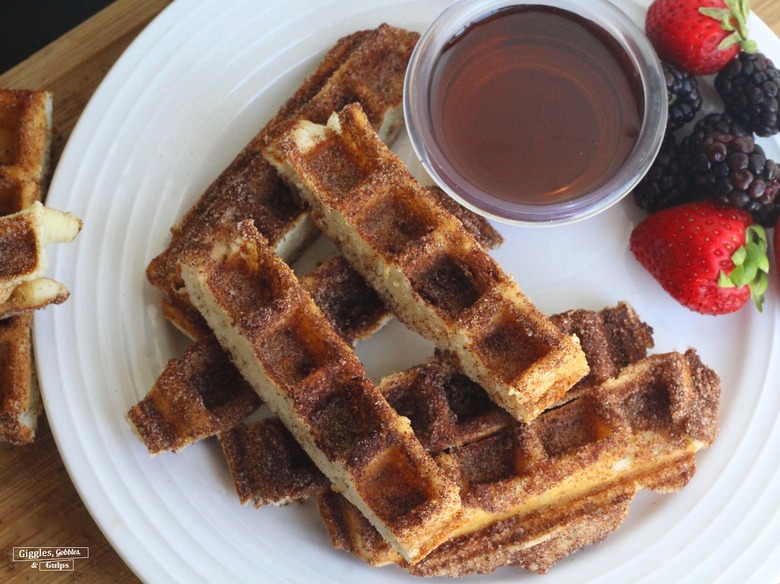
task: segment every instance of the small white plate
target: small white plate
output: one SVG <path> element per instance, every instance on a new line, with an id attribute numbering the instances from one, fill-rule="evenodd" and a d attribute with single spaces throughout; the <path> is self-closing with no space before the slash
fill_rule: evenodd
<path id="1" fill-rule="evenodd" d="M 77 242 L 51 250 L 52 276 L 68 285 L 73 295 L 67 303 L 36 315 L 35 346 L 48 418 L 66 465 L 84 501 L 109 540 L 137 574 L 148 582 L 412 582 L 400 568 L 372 569 L 347 554 L 332 550 L 312 503 L 257 510 L 238 504 L 218 444 L 213 440 L 195 445 L 178 454 L 150 458 L 125 421 L 125 412 L 145 395 L 169 359 L 180 354 L 184 342 L 159 312 L 159 293 L 146 282 L 145 267 L 169 242 L 169 229 L 302 81 L 337 37 L 384 22 L 420 31 L 445 6 L 444 0 L 273 0 L 177 0 L 142 33 L 112 69 L 86 109 L 58 165 L 47 203 L 78 214 L 85 223 Z M 763 314 L 749 307 L 734 315 L 714 318 L 696 315 L 674 303 L 636 263 L 628 250 L 628 234 L 641 215 L 629 200 L 597 218 L 569 226 L 535 230 L 500 227 L 507 241 L 494 255 L 542 310 L 551 313 L 574 307 L 598 309 L 626 299 L 655 330 L 656 351 L 684 350 L 693 345 L 722 378 L 721 433 L 713 446 L 700 454 L 697 474 L 683 491 L 674 495 L 639 494 L 624 525 L 604 542 L 564 560 L 543 579 L 549 584 L 597 582 L 779 582 L 780 574 L 780 425 L 778 314 L 780 292 L 774 274 Z M 431 347 L 395 323 L 358 350 L 374 379 L 422 361 Z M 764 51 L 780 60 L 780 40 L 756 18 L 751 19 L 752 34 Z M 503 569 L 472 582 L 532 581 L 537 577 L 521 570 Z M 620 3 L 640 23 L 649 1 Z M 407 140 L 401 139 L 396 149 L 419 173 Z M 780 158 L 780 140 L 764 140 L 770 158 Z"/>

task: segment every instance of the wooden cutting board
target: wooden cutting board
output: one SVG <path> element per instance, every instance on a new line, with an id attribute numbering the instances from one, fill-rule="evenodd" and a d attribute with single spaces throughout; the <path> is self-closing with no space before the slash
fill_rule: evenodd
<path id="1" fill-rule="evenodd" d="M 0 444 L 0 581 L 12 584 L 43 582 L 50 583 L 87 582 L 135 583 L 139 581 L 110 545 L 88 513 L 66 471 L 44 414 L 41 420 L 37 442 L 23 447 Z M 52 157 L 55 165 L 77 120 L 96 87 L 116 60 L 135 37 L 172 0 L 118 0 L 107 8 L 0 77 L 0 87 L 46 89 L 54 93 L 54 135 Z M 89 558 L 77 560 L 73 572 L 40 572 L 28 562 L 13 562 L 13 548 L 19 546 L 89 547 Z M 780 2 L 776 0 L 752 0 L 753 10 L 780 35 Z"/>
<path id="2" fill-rule="evenodd" d="M 43 582 L 50 584 L 73 582 L 132 584 L 140 582 L 106 540 L 82 502 L 64 466 L 44 414 L 41 418 L 36 442 L 28 446 L 14 446 L 0 443 L 0 582 L 14 584 Z M 51 91 L 54 97 L 54 133 L 52 147 L 52 163 L 56 163 L 73 128 L 96 87 L 116 60 L 135 37 L 172 0 L 119 0 L 86 22 L 63 36 L 22 63 L 0 76 L 0 87 L 44 89 Z M 41 572 L 28 562 L 13 562 L 13 547 L 20 546 L 89 547 L 89 558 L 77 560 L 72 572 Z"/>

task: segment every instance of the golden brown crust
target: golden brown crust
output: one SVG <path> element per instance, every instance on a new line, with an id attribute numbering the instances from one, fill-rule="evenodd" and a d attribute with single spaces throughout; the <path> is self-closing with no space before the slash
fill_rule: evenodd
<path id="1" fill-rule="evenodd" d="M 311 208 L 310 216 L 335 243 L 354 268 L 379 292 L 396 316 L 408 326 L 457 356 L 463 371 L 489 391 L 492 399 L 520 420 L 531 420 L 587 373 L 587 363 L 575 337 L 564 335 L 532 304 L 515 283 L 453 215 L 432 200 L 395 155 L 378 138 L 358 104 L 351 104 L 330 118 L 327 127 L 300 121 L 265 150 L 267 157 L 296 189 Z"/>
<path id="2" fill-rule="evenodd" d="M 51 94 L 41 91 L 0 89 L 0 215 L 14 214 L 43 199 L 49 175 L 49 152 L 51 136 Z M 0 320 L 0 440 L 20 444 L 29 443 L 34 440 L 38 417 L 42 409 L 38 388 L 33 379 L 31 341 L 32 318 L 29 313 Z"/>
<path id="3" fill-rule="evenodd" d="M 309 293 L 326 318 L 340 336 L 350 345 L 354 345 L 359 341 L 367 339 L 375 333 L 391 318 L 391 314 L 380 297 L 357 272 L 352 269 L 343 257 L 338 256 L 323 263 L 310 273 L 301 278 L 300 284 Z"/>
<path id="4" fill-rule="evenodd" d="M 169 362 L 148 394 L 128 412 L 128 418 L 138 436 L 152 454 L 179 450 L 194 442 L 228 430 L 254 412 L 261 404 L 254 391 L 248 386 L 203 321 L 201 326 L 210 333 L 197 332 L 200 339 L 187 348 L 182 356 Z M 324 263 L 302 278 L 301 284 L 313 297 L 335 330 L 350 344 L 366 338 L 378 330 L 389 316 L 379 297 L 338 257 Z M 188 301 L 172 308 L 195 310 Z M 191 318 L 173 319 L 180 322 L 193 322 Z M 258 492 L 268 489 L 260 483 L 257 488 Z M 232 437 L 237 441 L 248 433 Z"/>
<path id="5" fill-rule="evenodd" d="M 236 425 L 259 408 L 262 402 L 234 367 L 214 337 L 207 337 L 190 345 L 180 359 L 174 359 L 169 362 L 151 390 L 142 400 L 130 409 L 127 415 L 134 430 L 152 455 L 167 451 L 178 451 L 195 441 L 214 435 L 221 431 Z"/>
<path id="6" fill-rule="evenodd" d="M 568 555 L 587 546 L 598 543 L 620 526 L 627 516 L 631 502 L 636 492 L 636 486 L 629 483 L 617 485 L 564 504 L 547 506 L 500 521 L 481 531 L 478 536 L 463 537 L 444 544 L 437 555 L 423 564 L 409 568 L 413 575 L 459 577 L 490 573 L 503 566 L 517 566 L 543 575 L 556 563 Z"/>
<path id="7" fill-rule="evenodd" d="M 49 153 L 51 138 L 51 94 L 45 91 L 0 89 L 0 172 L 9 182 L 30 181 L 45 189 L 49 171 Z M 21 210 L 42 197 L 37 193 L 10 212 Z M 10 213 L 2 206 L 5 215 Z"/>
<path id="8" fill-rule="evenodd" d="M 36 235 L 36 231 L 24 210 L 18 213 L 0 218 L 0 256 L 3 260 L 0 264 L 0 300 L 5 300 L 22 279 L 36 271 L 39 265 L 39 239 Z"/>
<path id="9" fill-rule="evenodd" d="M 543 574 L 565 555 L 603 539 L 621 524 L 634 494 L 643 488 L 667 493 L 682 489 L 695 472 L 695 452 L 709 445 L 717 430 L 717 412 L 720 387 L 717 376 L 691 351 L 650 356 L 625 367 L 617 377 L 605 381 L 580 398 L 543 414 L 530 424 L 517 424 L 501 433 L 437 456 L 437 461 L 458 483 L 468 519 L 461 530 L 420 562 L 407 568 L 414 574 L 428 576 L 459 576 L 490 572 L 506 564 L 519 565 Z M 345 503 L 330 501 L 331 514 L 352 518 L 325 522 L 334 543 L 373 564 L 387 563 L 389 551 Z"/>
<path id="10" fill-rule="evenodd" d="M 589 373 L 567 392 L 558 403 L 558 405 L 580 396 L 594 386 L 612 377 L 617 376 L 624 367 L 645 357 L 654 344 L 652 328 L 641 320 L 631 305 L 626 302 L 620 302 L 614 307 L 597 312 L 579 309 L 569 310 L 551 317 L 552 322 L 566 334 L 573 334 L 578 337 L 583 350 L 586 354 L 590 369 Z"/>
<path id="11" fill-rule="evenodd" d="M 32 324 L 32 316 L 28 314 L 0 320 L 0 440 L 18 444 L 32 443 L 35 436 L 35 425 L 24 421 L 24 417 L 29 412 L 36 421 L 41 409 L 37 389 L 33 384 L 32 371 L 32 353 L 30 336 Z"/>
<path id="12" fill-rule="evenodd" d="M 452 358 L 438 352 L 424 364 L 384 378 L 378 388 L 398 414 L 409 419 L 414 433 L 426 449 L 433 454 L 474 443 L 493 435 L 513 425 L 515 420 L 492 402 L 484 391 L 461 372 Z M 575 310 L 551 317 L 555 322 L 561 317 L 566 319 L 571 330 L 577 330 L 587 342 L 583 343 L 588 360 L 614 361 L 626 365 L 645 356 L 646 351 L 629 351 L 622 343 L 634 348 L 648 345 L 648 327 L 636 315 L 631 307 L 624 303 L 599 311 Z M 252 485 L 245 477 L 243 486 L 247 491 L 257 493 L 256 500 L 263 500 L 268 492 L 274 492 L 279 500 L 295 500 L 294 492 L 284 492 L 284 484 L 268 484 L 263 481 L 275 481 L 275 476 L 254 474 L 242 469 L 240 460 L 230 465 L 231 474 L 248 476 L 257 481 Z M 294 452 L 285 453 L 271 448 L 256 448 L 246 445 L 253 453 L 252 465 L 273 466 L 273 459 L 287 460 L 296 458 Z M 625 324 L 618 340 L 604 335 L 604 326 L 594 326 L 599 322 L 613 322 L 619 320 Z M 283 448 L 287 443 L 280 440 L 275 442 L 275 448 Z M 243 435 L 239 434 L 232 437 L 237 443 Z M 621 317 L 631 313 L 631 320 Z M 593 335 L 589 329 L 597 330 L 599 334 Z M 326 269 L 323 274 L 329 274 L 332 270 Z"/>
<path id="13" fill-rule="evenodd" d="M 182 286 L 176 265 L 187 247 L 207 242 L 219 225 L 252 219 L 258 229 L 286 260 L 291 261 L 313 240 L 314 231 L 297 199 L 259 153 L 267 140 L 284 130 L 293 120 L 306 119 L 325 120 L 336 107 L 358 99 L 372 114 L 372 122 L 387 142 L 393 141 L 401 122 L 400 112 L 404 71 L 418 34 L 383 25 L 376 29 L 357 32 L 341 39 L 331 48 L 313 73 L 208 188 L 172 231 L 172 239 L 168 248 L 151 261 L 147 269 L 147 279 L 164 293 L 163 307 L 165 315 L 180 329 L 193 338 L 208 334 L 207 328 L 187 300 L 178 293 Z"/>
<path id="14" fill-rule="evenodd" d="M 399 555 L 387 543 L 360 511 L 345 498 L 339 494 L 331 491 L 321 494 L 318 498 L 318 509 L 334 549 L 347 551 L 367 561 L 371 566 L 377 567 L 398 562 Z"/>
<path id="15" fill-rule="evenodd" d="M 236 426 L 218 435 L 236 491 L 242 504 L 254 503 L 255 507 L 266 505 L 280 505 L 325 493 L 330 489 L 330 483 L 278 419 L 274 417 Z"/>
<path id="16" fill-rule="evenodd" d="M 190 298 L 212 327 L 219 342 L 230 354 L 233 362 L 332 483 L 366 514 L 408 561 L 417 561 L 447 536 L 461 521 L 458 492 L 415 438 L 407 422 L 393 411 L 376 387 L 367 378 L 355 353 L 335 332 L 291 271 L 269 246 L 250 222 L 243 222 L 232 228 L 222 230 L 209 250 L 191 250 L 182 258 L 181 271 Z"/>
<path id="17" fill-rule="evenodd" d="M 487 219 L 467 209 L 461 205 L 437 186 L 429 186 L 424 189 L 435 201 L 460 220 L 464 227 L 484 249 L 493 249 L 499 247 L 504 241 L 503 237 L 492 225 Z"/>

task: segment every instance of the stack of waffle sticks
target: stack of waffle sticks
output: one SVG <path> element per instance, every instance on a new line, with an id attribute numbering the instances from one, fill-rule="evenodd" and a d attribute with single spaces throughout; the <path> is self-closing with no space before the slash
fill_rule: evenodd
<path id="1" fill-rule="evenodd" d="M 81 221 L 71 214 L 44 207 L 41 202 L 48 182 L 52 102 L 50 93 L 42 91 L 0 89 L 0 440 L 24 445 L 34 440 L 38 417 L 42 409 L 39 391 L 33 376 L 31 341 L 32 312 L 48 305 L 62 303 L 70 294 L 65 285 L 43 276 L 48 266 L 45 246 L 50 242 L 71 242 L 81 228 Z"/>
<path id="2" fill-rule="evenodd" d="M 241 503 L 280 504 L 315 496 L 332 543 L 374 565 L 399 564 L 413 574 L 457 576 L 488 572 L 508 563 L 541 572 L 569 553 L 602 539 L 622 522 L 631 499 L 639 489 L 679 490 L 694 472 L 694 452 L 710 444 L 716 435 L 719 380 L 692 352 L 648 356 L 653 333 L 626 302 L 601 311 L 573 310 L 548 318 L 540 312 L 486 252 L 502 242 L 488 222 L 461 208 L 435 188 L 422 188 L 387 147 L 398 129 L 403 74 L 417 35 L 385 25 L 340 39 L 303 86 L 208 189 L 174 229 L 170 247 L 149 264 L 148 279 L 163 292 L 163 313 L 194 342 L 166 367 L 149 393 L 127 413 L 133 428 L 152 454 L 179 450 L 203 438 L 218 435 Z M 376 332 L 391 316 L 433 341 L 438 349 L 427 362 L 373 384 L 350 347 Z M 287 266 L 312 239 L 313 224 L 334 241 L 341 254 L 299 279 Z M 273 416 L 245 422 L 265 402 Z"/>

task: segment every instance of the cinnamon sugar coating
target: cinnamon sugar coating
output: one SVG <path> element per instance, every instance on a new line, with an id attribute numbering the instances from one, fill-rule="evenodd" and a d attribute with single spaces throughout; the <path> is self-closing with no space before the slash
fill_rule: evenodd
<path id="1" fill-rule="evenodd" d="M 393 410 L 365 374 L 354 352 L 337 334 L 289 269 L 249 221 L 221 231 L 209 250 L 191 250 L 182 259 L 181 272 L 188 293 L 239 370 L 336 488 L 349 498 L 407 561 L 419 561 L 462 522 L 457 488 L 445 476 L 412 433 L 407 421 Z"/>
<path id="2" fill-rule="evenodd" d="M 0 440 L 16 444 L 26 444 L 34 441 L 38 417 L 42 409 L 38 387 L 33 381 L 31 337 L 32 315 L 26 314 L 0 320 Z"/>
<path id="3" fill-rule="evenodd" d="M 190 345 L 180 359 L 173 359 L 168 363 L 153 387 L 143 399 L 130 409 L 127 415 L 133 429 L 152 455 L 167 451 L 178 451 L 195 441 L 214 435 L 241 422 L 261 406 L 261 400 L 235 368 L 216 340 L 212 335 Z"/>
<path id="4" fill-rule="evenodd" d="M 384 378 L 378 388 L 396 412 L 409 419 L 415 435 L 429 452 L 435 454 L 477 442 L 515 425 L 514 419 L 491 401 L 485 391 L 461 372 L 455 360 L 446 354 L 439 352 L 423 364 Z M 608 378 L 607 371 L 619 371 L 626 365 L 645 357 L 647 350 L 652 344 L 649 327 L 640 320 L 629 304 L 623 302 L 600 311 L 573 310 L 551 317 L 554 322 L 566 321 L 569 329 L 577 331 L 589 362 L 601 362 L 592 370 L 601 372 L 601 377 L 589 376 L 572 389 L 574 399 Z M 267 493 L 275 492 L 278 500 L 289 501 L 296 498 L 292 491 L 286 491 L 282 480 L 270 475 L 260 475 L 243 468 L 244 460 L 228 461 L 234 481 L 242 481 L 240 489 L 257 493 L 256 501 L 269 500 Z M 298 459 L 295 450 L 286 453 L 281 450 L 288 442 L 274 441 L 276 449 L 256 447 L 249 443 L 242 447 L 246 450 L 252 449 L 252 465 L 273 466 L 273 460 L 293 461 Z M 237 434 L 231 438 L 237 443 L 245 434 Z"/>
<path id="5" fill-rule="evenodd" d="M 134 430 L 152 455 L 166 451 L 177 451 L 199 440 L 227 431 L 256 411 L 262 402 L 240 374 L 214 337 L 210 334 L 188 347 L 180 358 L 172 359 L 161 373 L 150 392 L 128 412 L 128 418 Z M 342 258 L 336 257 L 322 264 L 301 279 L 301 284 L 311 295 L 335 330 L 350 344 L 369 337 L 383 325 L 390 315 L 379 298 Z M 235 441 L 251 435 L 244 433 L 233 435 Z M 230 467 L 240 468 L 241 463 L 237 462 Z M 267 488 L 263 485 L 259 485 L 258 492 Z"/>
<path id="6" fill-rule="evenodd" d="M 515 565 L 541 573 L 572 552 L 602 540 L 622 523 L 635 494 L 643 488 L 665 493 L 681 490 L 695 473 L 695 452 L 710 445 L 716 436 L 720 383 L 716 374 L 703 364 L 694 350 L 684 353 L 669 353 L 649 356 L 625 367 L 618 376 L 605 381 L 577 399 L 541 415 L 531 424 L 516 424 L 502 432 L 438 456 L 436 460 L 459 485 L 468 520 L 461 530 L 420 562 L 406 568 L 415 575 L 456 577 L 491 572 L 504 565 Z M 334 546 L 352 552 L 374 566 L 400 560 L 347 502 L 335 495 L 327 494 L 319 504 Z"/>
<path id="7" fill-rule="evenodd" d="M 263 146 L 295 121 L 302 119 L 325 121 L 334 109 L 356 100 L 370 112 L 371 122 L 384 140 L 392 143 L 402 122 L 400 114 L 404 71 L 419 34 L 384 25 L 375 29 L 356 32 L 337 41 L 310 76 L 305 79 L 301 86 L 207 189 L 173 229 L 169 247 L 150 262 L 147 268 L 147 279 L 164 293 L 162 302 L 163 314 L 193 340 L 208 335 L 208 328 L 181 290 L 182 284 L 177 265 L 181 256 L 189 246 L 207 245 L 215 230 L 224 225 L 250 219 L 269 242 L 285 260 L 292 261 L 312 242 L 316 233 L 298 200 L 260 153 Z"/>
<path id="8" fill-rule="evenodd" d="M 281 505 L 324 493 L 330 489 L 330 483 L 278 419 L 274 417 L 235 426 L 218 434 L 236 491 L 242 504 L 253 502 L 256 507 L 264 505 Z M 262 452 L 266 456 L 257 456 Z"/>
<path id="9" fill-rule="evenodd" d="M 401 161 L 378 138 L 359 104 L 351 104 L 332 116 L 326 126 L 299 121 L 265 150 L 266 156 L 311 208 L 310 216 L 335 243 L 353 267 L 364 276 L 404 324 L 456 355 L 463 371 L 487 390 L 493 400 L 519 420 L 530 420 L 554 402 L 587 373 L 587 363 L 576 337 L 563 334 L 533 305 L 516 284 L 453 215 L 442 206 L 432 202 Z"/>
<path id="10" fill-rule="evenodd" d="M 49 154 L 51 135 L 51 94 L 41 91 L 15 90 L 0 89 L 0 216 L 11 215 L 29 207 L 34 203 L 43 199 L 49 176 Z M 33 441 L 42 407 L 37 383 L 33 380 L 31 338 L 32 316 L 27 314 L 0 319 L 0 440 L 23 445 Z"/>
<path id="11" fill-rule="evenodd" d="M 210 411 L 194 388 L 204 388 L 216 378 L 233 379 L 238 375 L 235 368 L 213 339 L 209 329 L 198 313 L 197 319 L 189 317 L 194 309 L 189 300 L 173 305 L 168 297 L 163 304 L 165 310 L 181 310 L 189 316 L 171 319 L 180 325 L 187 323 L 199 323 L 191 336 L 202 337 L 195 345 L 206 343 L 210 346 L 189 349 L 180 357 L 174 360 L 163 370 L 149 394 L 130 410 L 128 417 L 136 433 L 152 454 L 179 450 L 194 442 L 227 430 L 255 411 L 259 403 L 246 399 L 245 383 L 220 384 L 223 391 L 233 391 L 223 401 L 218 412 Z M 334 257 L 301 278 L 301 286 L 306 289 L 337 333 L 348 343 L 353 345 L 377 332 L 392 316 L 378 295 L 356 271 L 341 257 Z M 488 223 L 472 218 L 468 226 L 482 233 L 481 240 L 490 245 L 497 245 L 502 240 Z M 455 210 L 468 220 L 473 214 L 462 207 Z M 258 483 L 257 492 L 266 491 L 266 486 Z M 175 299 L 181 298 L 183 294 L 177 293 Z"/>

